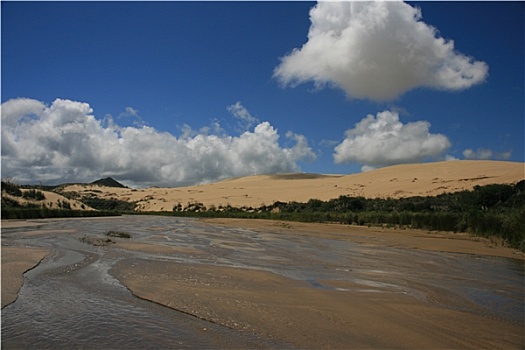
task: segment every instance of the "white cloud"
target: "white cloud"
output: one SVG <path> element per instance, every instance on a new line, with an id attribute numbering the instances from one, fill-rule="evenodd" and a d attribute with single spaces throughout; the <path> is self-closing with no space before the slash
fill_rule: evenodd
<path id="1" fill-rule="evenodd" d="M 132 125 L 136 127 L 142 127 L 147 125 L 147 124 L 139 114 L 138 110 L 128 106 L 129 107 L 125 107 L 124 111 L 120 113 L 117 117 L 117 120 L 122 123 L 123 122 L 127 123 L 128 125 Z M 108 119 L 112 119 L 112 116 L 108 114 L 108 115 L 104 116 Z"/>
<path id="2" fill-rule="evenodd" d="M 369 115 L 356 124 L 354 128 L 347 130 L 345 139 L 335 148 L 334 159 L 335 163 L 342 163 L 355 162 L 363 164 L 363 171 L 378 167 L 396 164 L 418 162 L 428 158 L 437 158 L 452 145 L 446 136 L 439 134 L 433 134 L 429 133 L 430 124 L 426 121 L 420 121 L 404 124 L 400 121 L 397 113 L 389 111 L 378 112 L 377 117 Z"/>
<path id="3" fill-rule="evenodd" d="M 123 116 L 139 116 L 138 111 L 139 113 L 139 111 L 133 108 L 128 106 L 129 107 L 126 107 L 124 112 L 120 115 Z"/>
<path id="4" fill-rule="evenodd" d="M 281 63 L 274 71 L 274 76 L 285 86 L 293 86 L 313 80 L 317 88 L 327 85 L 336 86 L 344 90 L 349 97 L 380 101 L 391 100 L 412 89 L 419 87 L 427 87 L 445 90 L 461 90 L 484 81 L 488 73 L 488 67 L 485 62 L 477 61 L 455 50 L 453 41 L 441 38 L 435 28 L 423 22 L 420 10 L 402 2 L 395 1 L 379 2 L 372 1 L 342 2 L 322 1 L 310 10 L 311 25 L 308 35 L 308 41 L 299 49 L 295 49 L 282 59 Z"/>
<path id="5" fill-rule="evenodd" d="M 475 159 L 479 160 L 498 159 L 506 159 L 510 158 L 511 154 L 511 152 L 510 151 L 498 153 L 493 151 L 489 149 L 481 148 L 476 149 L 478 150 L 466 149 L 463 151 L 463 155 L 465 159 Z"/>
<path id="6" fill-rule="evenodd" d="M 290 157 L 294 159 L 301 159 L 305 161 L 314 161 L 317 157 L 315 153 L 311 149 L 308 145 L 307 139 L 304 135 L 296 134 L 290 131 L 285 134 L 287 138 L 296 142 L 295 146 L 286 150 Z"/>
<path id="7" fill-rule="evenodd" d="M 363 165 L 361 168 L 362 173 L 363 172 L 366 172 L 371 171 L 377 169 L 376 167 L 371 166 L 367 165 Z"/>
<path id="8" fill-rule="evenodd" d="M 89 104 L 58 99 L 49 106 L 31 99 L 15 99 L 2 103 L 2 175 L 16 179 L 19 183 L 55 183 L 79 181 L 92 181 L 101 176 L 112 176 L 130 185 L 148 186 L 152 185 L 173 186 L 213 181 L 229 177 L 255 174 L 299 171 L 297 161 L 310 159 L 315 156 L 303 136 L 289 133 L 285 136 L 296 142 L 291 148 L 280 147 L 278 131 L 267 122 L 260 123 L 251 131 L 247 131 L 238 136 L 227 135 L 215 124 L 212 130 L 220 130 L 221 134 L 209 134 L 210 130 L 196 132 L 187 126 L 180 137 L 147 126 L 135 127 L 120 127 L 110 117 L 103 121 L 96 119 Z"/>
<path id="9" fill-rule="evenodd" d="M 227 110 L 236 118 L 240 121 L 239 125 L 242 130 L 247 130 L 251 128 L 251 127 L 259 122 L 259 120 L 251 115 L 247 109 L 242 105 L 240 101 L 239 101 L 234 104 L 227 107 Z"/>

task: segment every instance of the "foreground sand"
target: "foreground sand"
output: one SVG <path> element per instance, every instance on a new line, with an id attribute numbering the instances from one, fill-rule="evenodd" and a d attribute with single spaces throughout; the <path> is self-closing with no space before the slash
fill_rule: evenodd
<path id="1" fill-rule="evenodd" d="M 136 202 L 138 211 L 172 211 L 174 206 L 188 207 L 188 203 L 202 203 L 208 208 L 230 205 L 236 207 L 255 207 L 272 204 L 277 201 L 287 202 L 292 201 L 305 202 L 313 198 L 322 200 L 337 199 L 340 195 L 391 198 L 414 196 L 431 196 L 464 190 L 471 190 L 474 186 L 496 183 L 515 183 L 525 178 L 525 164 L 516 162 L 490 161 L 449 161 L 440 162 L 391 166 L 364 173 L 344 175 L 286 174 L 249 176 L 196 186 L 172 188 L 159 188 L 137 189 L 103 187 L 88 185 L 72 185 L 64 188 L 64 192 L 78 192 L 82 195 Z"/>
<path id="2" fill-rule="evenodd" d="M 188 262 L 158 259 L 121 258 L 110 272 L 137 296 L 214 323 L 300 348 L 322 349 L 379 348 L 473 349 L 488 348 L 523 349 L 525 341 L 522 323 L 461 311 L 463 301 L 455 300 L 443 290 L 430 288 L 426 285 L 416 286 L 433 302 L 377 285 L 364 285 L 344 280 L 320 280 L 321 288 L 314 288 L 305 281 L 291 279 L 268 271 L 197 263 L 209 253 L 196 247 L 162 244 L 164 239 L 152 226 L 148 241 L 123 240 L 102 249 L 125 251 L 134 251 L 163 256 L 168 255 L 189 257 Z M 522 264 L 525 260 L 525 254 L 491 241 L 462 234 L 360 227 L 331 224 L 312 224 L 257 220 L 214 219 L 204 221 L 206 225 L 245 228 L 277 237 L 309 237 L 359 243 L 366 247 L 394 247 L 400 251 L 430 251 L 462 253 L 477 256 L 489 256 L 513 258 Z M 8 247 L 2 246 L 2 304 L 13 301 L 22 280 L 23 272 L 37 264 L 48 252 L 27 247 Z M 409 257 L 399 254 L 396 263 L 410 265 Z M 24 226 L 24 221 L 6 223 Z M 63 230 L 56 234 L 71 234 Z"/>
<path id="3" fill-rule="evenodd" d="M 386 291 L 380 287 L 370 286 L 364 290 L 363 286 L 347 281 L 319 281 L 327 288 L 313 288 L 305 282 L 290 279 L 266 271 L 218 266 L 142 260 L 121 260 L 113 270 L 114 275 L 139 297 L 238 330 L 257 334 L 262 337 L 284 341 L 300 348 L 326 349 L 369 348 L 424 348 L 428 349 L 485 348 L 522 348 L 525 344 L 523 330 L 520 325 L 444 307 L 418 300 L 406 294 Z M 335 225 L 272 222 L 257 220 L 216 219 L 206 221 L 215 225 L 233 226 L 273 233 L 307 235 L 373 245 L 412 249 L 507 257 L 524 260 L 524 254 L 489 241 L 456 234 L 418 231 L 352 227 Z M 125 249 L 135 249 L 152 253 L 166 253 L 164 246 L 137 245 L 125 243 Z M 425 290 L 434 301 L 447 300 L 448 296 L 435 290 Z"/>
<path id="4" fill-rule="evenodd" d="M 19 291 L 23 284 L 23 274 L 37 265 L 49 252 L 47 250 L 23 247 L 10 247 L 2 246 L 1 251 L 1 308 L 13 302 L 17 299 Z"/>

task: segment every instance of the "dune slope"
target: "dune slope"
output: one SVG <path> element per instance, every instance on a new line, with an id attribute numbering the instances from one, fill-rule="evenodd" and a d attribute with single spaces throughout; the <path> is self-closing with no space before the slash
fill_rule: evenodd
<path id="1" fill-rule="evenodd" d="M 190 203 L 201 203 L 208 207 L 212 206 L 257 207 L 271 204 L 277 201 L 287 202 L 292 201 L 305 202 L 312 198 L 327 200 L 343 195 L 352 196 L 363 196 L 369 198 L 387 197 L 396 198 L 414 196 L 430 196 L 470 189 L 477 185 L 485 185 L 493 183 L 515 183 L 525 178 L 525 164 L 518 162 L 488 161 L 449 161 L 391 166 L 364 173 L 345 175 L 291 174 L 259 175 L 230 179 L 214 183 L 186 187 L 137 189 L 105 187 L 90 185 L 73 185 L 63 188 L 64 192 L 76 192 L 81 195 L 136 202 L 138 211 L 170 211 L 179 204 L 184 208 Z"/>

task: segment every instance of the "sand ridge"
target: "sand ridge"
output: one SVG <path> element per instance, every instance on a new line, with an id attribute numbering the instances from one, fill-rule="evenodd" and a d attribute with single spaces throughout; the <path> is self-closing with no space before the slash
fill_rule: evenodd
<path id="1" fill-rule="evenodd" d="M 497 161 L 464 161 L 453 161 L 396 165 L 358 174 L 344 175 L 294 174 L 257 175 L 224 180 L 213 183 L 193 186 L 170 188 L 154 188 L 140 189 L 103 187 L 89 185 L 76 185 L 66 186 L 63 191 L 104 198 L 136 202 L 138 211 L 172 211 L 174 206 L 180 205 L 185 208 L 191 203 L 201 203 L 208 208 L 226 206 L 254 208 L 272 204 L 277 201 L 287 202 L 291 201 L 306 202 L 311 199 L 329 200 L 343 195 L 350 196 L 361 196 L 369 198 L 396 198 L 414 196 L 431 196 L 464 190 L 471 190 L 475 186 L 496 183 L 516 183 L 525 179 L 525 163 Z"/>
<path id="2" fill-rule="evenodd" d="M 67 198 L 55 192 L 42 190 L 37 190 L 45 196 L 46 199 L 38 200 L 31 198 L 27 198 L 16 196 L 3 192 L 1 197 L 5 197 L 20 204 L 20 205 L 25 206 L 31 205 L 41 207 L 39 206 L 44 206 L 49 209 L 61 209 L 69 207 L 73 210 L 94 210 L 94 209 L 83 203 L 79 201 L 72 199 Z M 21 189 L 22 193 L 30 191 L 29 189 Z"/>

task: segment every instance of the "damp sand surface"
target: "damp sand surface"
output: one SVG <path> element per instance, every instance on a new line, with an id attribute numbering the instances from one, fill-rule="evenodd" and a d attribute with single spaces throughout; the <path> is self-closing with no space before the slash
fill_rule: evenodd
<path id="1" fill-rule="evenodd" d="M 85 348 L 257 348 L 346 348 L 471 348 L 497 348 L 520 349 L 525 346 L 523 293 L 524 257 L 522 253 L 493 242 L 460 234 L 336 225 L 292 223 L 275 221 L 222 219 L 204 220 L 149 216 L 125 216 L 116 218 L 37 220 L 2 223 L 2 346 L 6 348 L 60 348 L 69 344 Z M 113 238 L 109 245 L 96 246 L 89 244 L 109 230 L 128 232 L 132 238 Z M 22 274 L 27 269 L 17 299 L 4 303 L 4 291 L 9 285 L 19 286 Z M 20 276 L 4 283 L 4 274 L 10 261 L 23 261 L 27 264 L 9 273 Z"/>

